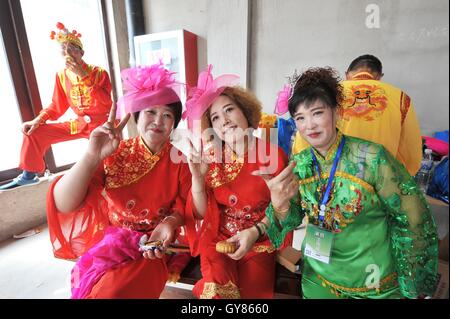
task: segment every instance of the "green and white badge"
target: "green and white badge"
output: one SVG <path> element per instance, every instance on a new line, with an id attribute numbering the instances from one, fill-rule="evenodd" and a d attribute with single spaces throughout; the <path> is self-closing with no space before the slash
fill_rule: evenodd
<path id="1" fill-rule="evenodd" d="M 308 224 L 306 232 L 305 241 L 305 256 L 318 260 L 327 264 L 329 264 L 331 255 L 332 246 L 333 244 L 334 234 L 330 231 L 311 224 Z"/>

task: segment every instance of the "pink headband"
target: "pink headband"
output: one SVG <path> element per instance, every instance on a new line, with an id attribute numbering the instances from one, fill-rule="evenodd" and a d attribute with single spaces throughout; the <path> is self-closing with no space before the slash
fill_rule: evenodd
<path id="1" fill-rule="evenodd" d="M 121 73 L 124 89 L 127 92 L 117 101 L 117 118 L 121 118 L 128 113 L 134 113 L 158 105 L 167 105 L 179 101 L 180 83 L 175 82 L 174 73 L 165 69 L 163 64 L 160 60 L 160 62 L 151 66 L 143 66 L 125 69 Z"/>
<path id="2" fill-rule="evenodd" d="M 212 65 L 208 65 L 208 70 L 200 73 L 198 79 L 197 87 L 190 88 L 188 91 L 188 99 L 186 103 L 186 110 L 181 117 L 188 120 L 188 127 L 192 128 L 194 120 L 199 120 L 207 109 L 209 108 L 214 101 L 227 87 L 231 87 L 237 85 L 239 82 L 239 76 L 232 74 L 226 74 L 219 76 L 214 80 L 211 73 Z"/>

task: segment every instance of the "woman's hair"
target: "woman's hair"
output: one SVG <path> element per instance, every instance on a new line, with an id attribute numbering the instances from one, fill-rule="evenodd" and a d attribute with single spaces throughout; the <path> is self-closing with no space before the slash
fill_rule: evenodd
<path id="1" fill-rule="evenodd" d="M 179 101 L 172 103 L 166 105 L 171 108 L 174 114 L 174 128 L 176 128 L 179 123 L 181 119 L 182 113 L 182 103 Z M 133 117 L 134 117 L 136 123 L 138 122 L 140 111 L 133 113 Z"/>
<path id="2" fill-rule="evenodd" d="M 293 94 L 289 101 L 288 107 L 290 115 L 294 116 L 296 109 L 300 104 L 304 104 L 307 108 L 319 99 L 321 101 L 331 108 L 334 109 L 338 108 L 343 100 L 343 88 L 340 83 L 340 78 L 337 72 L 330 67 L 325 67 L 323 68 L 311 68 L 302 73 L 298 79 L 293 89 Z"/>
<path id="3" fill-rule="evenodd" d="M 253 93 L 241 87 L 236 86 L 232 87 L 227 87 L 221 94 L 222 96 L 226 96 L 232 100 L 239 108 L 243 113 L 247 120 L 249 127 L 258 128 L 261 117 L 262 107 L 261 103 Z M 210 118 L 210 107 L 205 113 L 202 118 L 202 130 L 212 126 Z"/>

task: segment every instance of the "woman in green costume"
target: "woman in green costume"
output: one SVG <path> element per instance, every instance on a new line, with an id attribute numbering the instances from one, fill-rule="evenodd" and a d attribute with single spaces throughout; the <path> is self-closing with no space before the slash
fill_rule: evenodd
<path id="1" fill-rule="evenodd" d="M 436 286 L 438 257 L 436 226 L 424 196 L 404 167 L 379 144 L 341 134 L 336 128 L 342 92 L 337 73 L 332 68 L 312 68 L 301 74 L 294 85 L 292 95 L 288 100 L 289 113 L 295 120 L 298 131 L 310 146 L 292 157 L 295 164 L 293 171 L 294 177 L 286 181 L 286 175 L 269 180 L 265 178 L 271 191 L 272 202 L 265 212 L 271 224 L 266 231 L 275 247 L 279 247 L 287 233 L 300 225 L 306 214 L 308 222 L 306 236 L 303 244 L 302 290 L 304 298 L 415 298 L 433 295 Z M 297 184 L 298 190 L 293 198 L 286 200 L 286 193 L 292 194 L 290 186 L 293 182 Z"/>

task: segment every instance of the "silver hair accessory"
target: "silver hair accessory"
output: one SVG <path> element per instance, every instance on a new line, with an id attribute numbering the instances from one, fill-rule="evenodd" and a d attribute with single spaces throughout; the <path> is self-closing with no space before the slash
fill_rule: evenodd
<path id="1" fill-rule="evenodd" d="M 295 86 L 298 81 L 299 77 L 300 79 L 300 73 L 299 75 L 297 69 L 295 69 L 293 74 L 291 76 L 287 76 L 289 87 L 290 85 L 291 89 L 290 95 L 288 99 L 289 100 L 291 99 L 294 93 Z"/>

